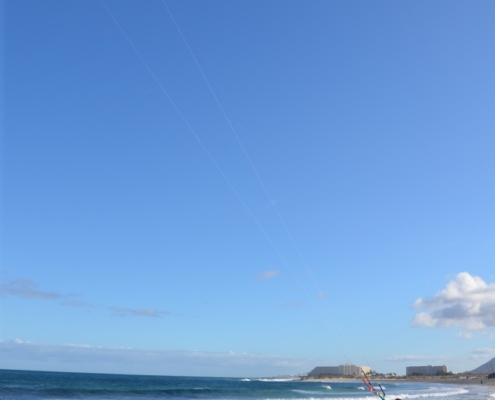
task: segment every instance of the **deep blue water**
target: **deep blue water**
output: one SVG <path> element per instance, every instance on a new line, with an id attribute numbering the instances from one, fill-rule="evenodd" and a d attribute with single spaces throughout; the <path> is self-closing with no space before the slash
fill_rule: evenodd
<path id="1" fill-rule="evenodd" d="M 378 398 L 365 391 L 364 385 L 358 381 L 349 383 L 343 382 L 333 383 L 309 382 L 269 379 L 215 378 L 122 375 L 43 372 L 0 370 L 0 400 L 14 400 L 48 399 L 53 400 L 76 399 L 94 400 L 107 399 L 120 399 L 124 400 L 145 399 L 305 399 L 354 400 L 378 400 Z M 417 383 L 395 383 L 387 382 L 383 384 L 387 393 L 387 399 L 393 400 L 397 397 L 404 399 L 454 399 L 495 400 L 495 389 L 470 385 L 465 386 Z"/>

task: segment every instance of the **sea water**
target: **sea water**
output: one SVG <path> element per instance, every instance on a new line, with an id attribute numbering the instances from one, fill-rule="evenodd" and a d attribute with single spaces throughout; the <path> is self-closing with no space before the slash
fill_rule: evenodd
<path id="1" fill-rule="evenodd" d="M 348 382 L 330 382 L 298 381 L 286 379 L 220 378 L 153 376 L 43 372 L 0 370 L 0 400 L 27 400 L 36 399 L 63 400 L 67 399 L 98 400 L 108 399 L 119 400 L 184 399 L 295 399 L 361 400 L 375 400 L 379 398 L 366 391 L 363 384 L 358 381 Z M 394 400 L 398 397 L 402 399 L 418 399 L 495 400 L 495 388 L 472 385 L 456 385 L 396 382 L 380 382 L 384 388 L 388 399 Z"/>

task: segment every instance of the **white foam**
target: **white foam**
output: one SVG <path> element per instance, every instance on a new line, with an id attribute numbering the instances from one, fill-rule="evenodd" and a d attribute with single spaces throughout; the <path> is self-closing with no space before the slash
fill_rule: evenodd
<path id="1" fill-rule="evenodd" d="M 359 387 L 356 389 L 361 390 L 367 390 L 363 387 Z"/>
<path id="2" fill-rule="evenodd" d="M 301 390 L 297 389 L 293 389 L 292 391 L 297 393 L 308 394 L 321 394 L 321 392 L 313 391 Z"/>
<path id="3" fill-rule="evenodd" d="M 276 378 L 272 379 L 258 379 L 258 381 L 267 382 L 282 382 L 293 381 L 293 379 L 289 379 Z"/>
<path id="4" fill-rule="evenodd" d="M 387 394 L 387 397 L 393 398 L 410 399 L 419 399 L 433 397 L 447 397 L 456 395 L 469 393 L 467 390 L 463 389 L 458 390 L 439 392 L 428 393 L 408 394 Z M 334 397 L 324 397 L 326 396 L 312 398 L 312 400 L 374 400 L 377 396 L 371 395 L 363 397 L 344 397 L 340 398 Z M 301 399 L 276 399 L 279 400 L 309 400 L 308 399 Z M 305 393 L 307 394 L 312 393 L 296 390 L 292 390 L 295 392 Z M 495 397 L 495 393 L 491 396 Z M 322 394 L 320 391 L 318 394 Z"/>
<path id="5" fill-rule="evenodd" d="M 394 395 L 392 394 L 387 396 L 393 397 L 397 397 L 403 399 L 415 399 L 419 398 L 436 397 L 443 397 L 452 396 L 456 395 L 469 393 L 467 390 L 463 389 L 458 389 L 458 390 L 443 392 L 426 393 L 412 394 L 404 394 Z"/>
<path id="6" fill-rule="evenodd" d="M 250 379 L 246 378 L 240 380 L 246 382 L 252 381 Z"/>
<path id="7" fill-rule="evenodd" d="M 322 386 L 325 388 L 329 390 L 333 389 L 330 387 L 332 386 L 327 385 L 329 386 Z"/>
<path id="8" fill-rule="evenodd" d="M 495 397 L 495 393 L 493 393 L 488 396 L 490 397 Z"/>

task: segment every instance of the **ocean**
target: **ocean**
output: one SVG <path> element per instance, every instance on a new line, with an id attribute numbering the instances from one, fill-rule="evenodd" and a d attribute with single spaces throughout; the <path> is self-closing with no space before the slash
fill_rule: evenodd
<path id="1" fill-rule="evenodd" d="M 337 382 L 333 383 L 308 381 L 303 382 L 284 379 L 222 378 L 121 375 L 0 370 L 0 400 L 36 400 L 40 399 L 59 400 L 71 399 L 92 400 L 111 399 L 115 400 L 182 399 L 268 399 L 272 400 L 285 399 L 374 400 L 379 398 L 366 391 L 364 384 L 357 382 Z M 459 400 L 467 399 L 480 400 L 495 399 L 495 388 L 472 385 L 449 385 L 441 384 L 393 382 L 386 381 L 382 384 L 387 394 L 387 399 L 394 400 L 398 397 L 402 399 L 416 399 L 441 398 Z"/>

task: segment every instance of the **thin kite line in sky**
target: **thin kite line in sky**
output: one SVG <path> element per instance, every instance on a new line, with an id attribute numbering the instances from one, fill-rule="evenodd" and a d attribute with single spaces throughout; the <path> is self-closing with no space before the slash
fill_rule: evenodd
<path id="1" fill-rule="evenodd" d="M 278 209 L 272 197 L 268 191 L 252 160 L 244 146 L 223 107 L 210 83 L 181 30 L 169 8 L 165 0 L 161 0 L 165 7 L 177 30 L 195 63 L 200 72 L 217 104 L 228 124 L 242 150 L 257 178 L 275 211 L 278 217 L 290 239 L 312 280 L 317 289 L 318 292 L 323 292 L 316 280 L 306 261 Z M 342 330 L 338 321 L 325 297 L 322 298 L 331 315 L 341 336 L 342 336 L 350 351 L 352 353 L 352 347 L 346 338 L 346 336 Z"/>
<path id="2" fill-rule="evenodd" d="M 137 55 L 162 91 L 165 95 L 193 135 L 215 166 L 228 185 L 249 214 L 253 219 L 258 227 L 288 268 L 314 306 L 321 315 L 321 311 L 316 305 L 306 289 L 292 269 L 268 235 L 259 222 L 225 174 L 214 158 L 208 150 L 173 100 L 135 46 L 106 5 L 103 0 L 99 0 L 107 12 L 119 29 L 131 47 Z M 271 202 L 273 202 L 263 183 L 249 157 L 236 132 L 222 108 L 221 108 L 231 127 L 237 139 L 263 187 Z M 324 328 L 325 331 L 348 362 L 350 361 L 345 352 L 340 347 L 328 331 Z M 333 326 L 322 313 L 324 319 L 333 330 Z M 286 226 L 277 210 L 279 217 L 287 230 Z M 221 107 L 216 96 L 215 97 L 220 107 Z M 210 86 L 211 93 L 214 93 Z M 322 323 L 317 319 L 320 324 Z M 207 78 L 203 75 L 205 79 Z"/>

